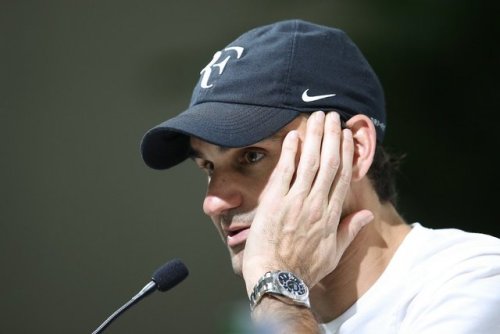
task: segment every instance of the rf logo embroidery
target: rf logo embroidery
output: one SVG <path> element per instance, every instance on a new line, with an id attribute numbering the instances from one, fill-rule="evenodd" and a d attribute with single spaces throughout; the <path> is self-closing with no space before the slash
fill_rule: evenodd
<path id="1" fill-rule="evenodd" d="M 224 52 L 236 52 L 236 59 L 240 58 L 244 50 L 244 47 L 233 46 L 235 47 L 228 47 L 222 51 L 218 51 L 214 54 L 213 58 L 209 64 L 201 70 L 200 75 L 202 75 L 201 84 L 200 84 L 202 88 L 209 88 L 213 86 L 213 84 L 209 84 L 208 82 L 210 78 L 212 71 L 216 66 L 219 70 L 218 76 L 222 74 L 227 63 L 231 57 L 231 55 L 229 55 L 223 60 L 217 63 L 222 56 Z"/>

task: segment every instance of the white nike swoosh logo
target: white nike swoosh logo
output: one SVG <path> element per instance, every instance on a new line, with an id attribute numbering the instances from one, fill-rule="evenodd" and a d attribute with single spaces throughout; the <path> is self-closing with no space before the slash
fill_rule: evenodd
<path id="1" fill-rule="evenodd" d="M 302 100 L 305 102 L 311 102 L 323 99 L 330 97 L 336 96 L 336 94 L 330 94 L 313 96 L 309 96 L 308 93 L 309 89 L 307 89 L 303 92 L 302 96 Z"/>

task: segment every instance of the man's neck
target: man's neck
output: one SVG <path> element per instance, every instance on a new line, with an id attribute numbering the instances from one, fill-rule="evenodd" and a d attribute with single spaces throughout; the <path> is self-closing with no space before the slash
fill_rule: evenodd
<path id="1" fill-rule="evenodd" d="M 374 221 L 364 227 L 346 251 L 336 269 L 311 290 L 311 304 L 320 322 L 328 322 L 338 317 L 357 301 L 378 279 L 386 268 L 401 243 L 411 229 L 399 215 L 391 204 L 379 204 L 371 208 L 375 215 Z"/>

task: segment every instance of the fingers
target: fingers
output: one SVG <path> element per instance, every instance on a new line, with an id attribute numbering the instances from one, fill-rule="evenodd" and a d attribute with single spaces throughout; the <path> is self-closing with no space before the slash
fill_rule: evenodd
<path id="1" fill-rule="evenodd" d="M 321 110 L 312 114 L 309 118 L 307 123 L 306 132 L 299 163 L 297 169 L 296 179 L 293 186 L 294 191 L 305 196 L 309 193 L 316 177 L 317 172 L 320 166 L 320 157 L 321 145 L 323 136 L 325 115 Z"/>
<path id="2" fill-rule="evenodd" d="M 354 147 L 350 130 L 341 131 L 341 124 L 339 115 L 335 112 L 330 112 L 325 115 L 321 110 L 312 114 L 307 123 L 306 133 L 298 167 L 296 179 L 293 187 L 296 192 L 301 193 L 306 197 L 310 193 L 317 198 L 331 199 L 334 193 L 337 201 L 345 196 L 350 180 L 353 159 L 352 158 Z"/>
<path id="3" fill-rule="evenodd" d="M 273 199 L 277 195 L 286 195 L 289 191 L 293 176 L 295 172 L 295 167 L 296 163 L 295 161 L 299 143 L 299 137 L 297 131 L 293 130 L 288 133 L 283 141 L 282 148 L 279 160 L 270 178 L 266 188 L 274 189 L 273 193 L 268 195 Z"/>
<path id="4" fill-rule="evenodd" d="M 292 187 L 294 192 L 300 194 L 305 198 L 311 193 L 318 198 L 323 198 L 330 204 L 330 208 L 335 205 L 341 207 L 344 198 L 349 186 L 352 166 L 353 144 L 350 130 L 341 130 L 339 114 L 331 111 L 325 115 L 321 110 L 312 114 L 307 122 L 306 132 L 298 166 L 295 161 L 298 149 L 299 141 L 297 131 L 292 131 L 285 137 L 279 161 L 268 182 L 268 187 L 274 189 L 274 195 L 286 195 L 290 189 L 290 184 L 295 174 L 296 178 Z"/>
<path id="5" fill-rule="evenodd" d="M 329 194 L 334 180 L 340 165 L 341 158 L 340 156 L 341 134 L 340 119 L 338 114 L 334 112 L 326 113 L 323 140 L 322 142 L 320 164 L 318 174 L 311 192 L 315 192 L 323 194 Z"/>
<path id="6" fill-rule="evenodd" d="M 349 189 L 352 173 L 352 168 L 354 149 L 354 145 L 351 131 L 345 128 L 342 132 L 342 145 L 340 157 L 340 168 L 338 171 L 330 191 L 329 209 L 332 214 L 340 217 L 342 209 L 342 205 Z"/>

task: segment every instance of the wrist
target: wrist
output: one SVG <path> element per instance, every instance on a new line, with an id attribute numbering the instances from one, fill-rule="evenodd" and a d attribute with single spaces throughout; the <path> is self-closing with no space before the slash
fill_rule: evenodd
<path id="1" fill-rule="evenodd" d="M 250 299 L 250 296 L 258 282 L 267 272 L 275 270 L 278 268 L 283 267 L 278 265 L 272 265 L 265 263 L 254 261 L 250 265 L 247 261 L 247 267 L 244 266 L 242 272 L 247 292 L 247 295 Z"/>
<path id="2" fill-rule="evenodd" d="M 275 334 L 280 333 L 323 333 L 320 328 L 316 319 L 311 309 L 295 305 L 286 304 L 270 295 L 265 295 L 261 301 L 251 314 L 253 322 L 257 329 L 256 333 L 271 333 Z"/>
<path id="3" fill-rule="evenodd" d="M 257 272 L 250 274 L 245 275 L 244 278 L 247 293 L 247 297 L 250 298 L 251 295 L 260 278 L 267 272 L 263 270 L 264 271 Z"/>

